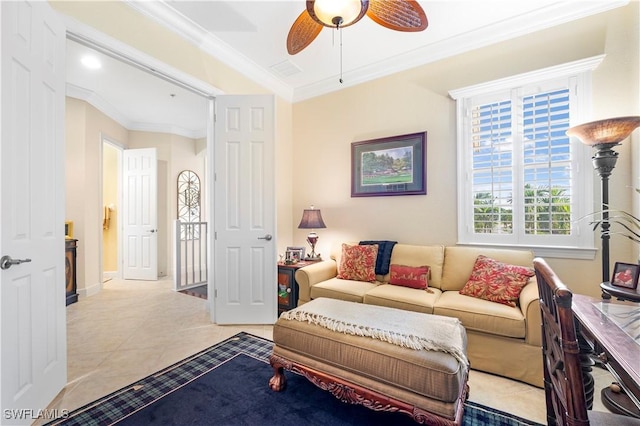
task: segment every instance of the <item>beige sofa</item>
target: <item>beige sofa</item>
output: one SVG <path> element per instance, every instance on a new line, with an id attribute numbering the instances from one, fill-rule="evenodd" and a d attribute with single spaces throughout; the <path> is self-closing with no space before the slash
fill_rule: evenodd
<path id="1" fill-rule="evenodd" d="M 336 246 L 330 259 L 307 266 L 298 270 L 295 275 L 299 288 L 298 306 L 316 298 L 324 297 L 460 318 L 466 330 L 468 341 L 467 350 L 471 368 L 507 377 L 541 387 L 543 383 L 541 340 L 541 325 L 537 286 L 533 276 L 519 295 L 519 303 L 514 307 L 459 294 L 459 290 L 465 285 L 473 269 L 477 256 L 481 254 L 508 264 L 532 267 L 533 253 L 529 251 L 450 246 L 424 246 L 396 244 L 391 254 L 391 264 L 414 266 L 428 265 L 431 269 L 429 281 L 430 292 L 423 290 L 389 284 L 389 275 L 377 275 L 375 283 L 337 279 L 341 250 Z"/>

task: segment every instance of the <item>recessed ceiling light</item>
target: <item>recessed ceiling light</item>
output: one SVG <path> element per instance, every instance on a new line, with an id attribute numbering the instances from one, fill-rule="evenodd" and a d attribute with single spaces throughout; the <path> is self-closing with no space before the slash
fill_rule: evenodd
<path id="1" fill-rule="evenodd" d="M 90 69 L 100 69 L 102 66 L 102 64 L 98 57 L 91 55 L 84 55 L 86 56 L 82 57 L 81 62 L 84 66 Z"/>

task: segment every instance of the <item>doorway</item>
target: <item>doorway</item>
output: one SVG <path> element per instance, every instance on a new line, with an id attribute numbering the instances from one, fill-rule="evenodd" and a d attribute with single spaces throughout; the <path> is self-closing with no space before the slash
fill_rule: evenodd
<path id="1" fill-rule="evenodd" d="M 67 219 L 74 222 L 79 244 L 79 265 L 78 293 L 82 298 L 100 292 L 104 282 L 115 277 L 123 278 L 123 238 L 122 231 L 124 150 L 156 147 L 158 151 L 158 244 L 158 276 L 172 275 L 172 246 L 171 219 L 175 210 L 175 168 L 187 168 L 202 172 L 207 142 L 211 96 L 188 90 L 170 79 L 148 71 L 147 67 L 134 64 L 114 51 L 118 46 L 110 49 L 68 32 L 67 47 L 67 98 L 72 110 L 67 109 L 67 142 L 73 138 L 73 146 L 67 146 Z M 102 66 L 97 70 L 85 69 L 80 65 L 86 53 L 97 58 Z M 194 160 L 199 164 L 192 166 Z"/>
<path id="2" fill-rule="evenodd" d="M 119 230 L 120 222 L 119 220 L 122 202 L 121 204 L 122 147 L 118 144 L 108 139 L 103 137 L 102 144 L 102 197 L 103 201 L 102 266 L 103 283 L 104 283 L 116 278 L 121 278 L 120 263 L 120 235 Z"/>

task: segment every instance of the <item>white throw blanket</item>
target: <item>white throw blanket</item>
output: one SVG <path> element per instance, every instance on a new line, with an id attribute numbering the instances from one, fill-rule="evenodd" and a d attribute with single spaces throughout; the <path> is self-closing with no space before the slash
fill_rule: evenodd
<path id="1" fill-rule="evenodd" d="M 318 298 L 292 310 L 284 312 L 280 315 L 280 319 L 302 321 L 318 325 L 333 331 L 360 336 L 366 336 L 400 346 L 418 350 L 423 349 L 448 353 L 453 356 L 463 365 L 468 367 L 468 361 L 465 352 L 465 331 L 459 319 L 455 318 L 420 313 L 373 305 L 369 305 L 326 298 Z"/>

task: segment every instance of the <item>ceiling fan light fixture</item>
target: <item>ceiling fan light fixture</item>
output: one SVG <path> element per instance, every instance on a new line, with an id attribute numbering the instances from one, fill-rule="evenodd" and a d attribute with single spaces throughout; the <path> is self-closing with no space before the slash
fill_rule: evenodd
<path id="1" fill-rule="evenodd" d="M 308 14 L 317 22 L 324 26 L 335 28 L 348 26 L 353 24 L 360 20 L 365 14 L 368 8 L 369 0 L 309 0 L 306 2 Z"/>

